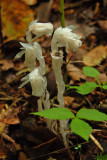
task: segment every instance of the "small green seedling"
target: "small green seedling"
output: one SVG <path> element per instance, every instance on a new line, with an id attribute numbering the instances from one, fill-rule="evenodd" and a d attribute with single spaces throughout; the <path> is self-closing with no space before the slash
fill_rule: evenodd
<path id="1" fill-rule="evenodd" d="M 107 160 L 107 154 L 105 155 L 99 154 L 101 155 L 97 155 L 97 160 Z"/>
<path id="2" fill-rule="evenodd" d="M 50 109 L 44 110 L 40 112 L 35 112 L 30 114 L 32 114 L 47 118 L 48 119 L 55 120 L 59 120 L 72 119 L 71 123 L 70 124 L 70 129 L 75 133 L 83 138 L 87 141 L 89 140 L 89 137 L 92 132 L 92 128 L 88 123 L 84 121 L 85 120 L 100 121 L 107 121 L 107 115 L 95 109 L 87 109 L 83 108 L 78 111 L 76 115 L 76 117 L 69 109 L 65 108 L 52 108 Z M 83 120 L 81 119 L 85 119 Z"/>
<path id="3" fill-rule="evenodd" d="M 98 78 L 98 77 L 100 73 L 99 71 L 92 67 L 83 67 L 83 73 L 87 76 L 92 77 L 96 79 L 97 83 L 95 82 L 86 82 L 80 86 L 72 86 L 66 85 L 67 90 L 72 89 L 76 89 L 76 93 L 77 91 L 78 93 L 83 95 L 91 93 L 95 88 L 100 87 L 101 91 L 103 90 L 101 89 L 107 89 L 107 83 L 106 82 L 102 84 L 100 82 Z"/>
<path id="4" fill-rule="evenodd" d="M 81 145 L 79 145 L 73 149 L 77 150 L 81 148 Z"/>

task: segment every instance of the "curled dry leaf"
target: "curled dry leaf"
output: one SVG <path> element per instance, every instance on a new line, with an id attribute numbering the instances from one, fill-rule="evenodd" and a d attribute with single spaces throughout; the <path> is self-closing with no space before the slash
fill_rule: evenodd
<path id="1" fill-rule="evenodd" d="M 68 63 L 70 64 L 67 64 L 67 69 L 68 75 L 73 79 L 71 80 L 77 81 L 75 80 L 80 81 L 80 79 L 86 79 L 86 77 L 79 68 L 78 68 L 72 64 Z"/>
<path id="2" fill-rule="evenodd" d="M 2 26 L 3 36 L 7 36 L 10 39 L 15 39 L 21 36 L 25 36 L 25 31 L 27 30 L 28 26 L 28 25 L 33 19 L 33 14 L 34 16 L 33 12 L 25 3 L 20 0 L 10 1 L 12 0 L 4 1 L 6 0 L 1 0 L 1 12 Z"/>
<path id="3" fill-rule="evenodd" d="M 107 46 L 103 46 L 101 45 L 93 49 L 85 55 L 84 55 L 83 59 L 83 63 L 88 66 L 95 66 L 100 64 L 102 60 L 106 58 L 107 56 Z"/>

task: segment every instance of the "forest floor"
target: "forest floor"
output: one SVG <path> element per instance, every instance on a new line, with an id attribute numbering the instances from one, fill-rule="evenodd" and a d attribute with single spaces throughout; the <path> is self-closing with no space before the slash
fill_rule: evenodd
<path id="1" fill-rule="evenodd" d="M 21 78 L 29 72 L 24 65 L 24 57 L 19 60 L 14 60 L 15 55 L 19 52 L 21 46 L 18 42 L 26 42 L 25 37 L 25 32 L 27 29 L 28 25 L 33 19 L 37 19 L 39 14 L 39 22 L 51 22 L 55 29 L 60 26 L 59 0 L 42 1 L 36 0 L 13 0 L 15 1 L 7 0 L 8 1 L 1 0 L 0 29 L 0 159 L 9 160 L 107 160 L 107 122 L 100 122 L 90 121 L 89 123 L 93 129 L 92 134 L 102 147 L 104 150 L 103 157 L 98 155 L 102 152 L 97 144 L 91 139 L 87 142 L 79 136 L 73 133 L 69 137 L 68 148 L 65 148 L 60 134 L 56 135 L 47 129 L 45 119 L 38 116 L 33 116 L 28 113 L 38 111 L 37 106 L 38 97 L 31 96 L 32 93 L 30 83 L 19 90 L 18 88 L 21 83 Z M 64 79 L 67 85 L 81 85 L 86 81 L 95 82 L 95 79 L 84 75 L 82 69 L 85 66 L 91 66 L 95 68 L 100 72 L 99 79 L 102 84 L 107 82 L 107 62 L 106 58 L 107 54 L 107 20 L 106 1 L 98 0 L 71 0 L 66 0 L 65 7 L 65 18 L 66 26 L 73 25 L 77 26 L 75 33 L 81 35 L 82 45 L 75 54 L 70 51 L 66 58 L 64 67 L 62 67 Z M 70 109 L 75 115 L 80 108 L 96 109 L 107 114 L 107 91 L 103 89 L 103 92 L 98 88 L 86 95 L 82 95 L 73 90 L 65 90 L 64 96 L 65 106 Z M 42 37 L 35 40 L 40 43 L 40 44 L 43 49 L 43 54 L 45 58 L 47 69 L 46 78 L 47 76 L 48 88 L 52 104 L 57 104 L 56 98 L 57 92 L 54 73 L 52 69 L 51 58 L 50 54 L 51 50 L 51 37 L 42 36 Z"/>

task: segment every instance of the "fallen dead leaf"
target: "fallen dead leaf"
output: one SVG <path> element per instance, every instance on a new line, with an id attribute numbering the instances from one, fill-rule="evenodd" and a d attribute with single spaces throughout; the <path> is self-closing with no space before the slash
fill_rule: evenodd
<path id="1" fill-rule="evenodd" d="M 71 97 L 67 96 L 65 97 L 64 98 L 64 102 L 67 107 L 69 107 L 72 103 L 74 101 L 74 97 Z"/>
<path id="2" fill-rule="evenodd" d="M 21 0 L 24 2 L 28 5 L 33 5 L 37 3 L 37 0 Z"/>
<path id="3" fill-rule="evenodd" d="M 67 68 L 66 66 L 68 74 L 72 79 L 72 80 L 77 81 L 75 80 L 80 81 L 82 79 L 86 79 L 86 77 L 79 68 L 78 68 L 72 64 L 68 63 L 70 64 L 67 64 Z"/>
<path id="4" fill-rule="evenodd" d="M 2 64 L 1 70 L 2 69 L 4 71 L 6 71 L 11 68 L 14 68 L 14 65 L 12 61 L 10 60 L 2 59 L 4 60 L 0 60 L 0 64 Z"/>
<path id="5" fill-rule="evenodd" d="M 21 0 L 17 0 L 13 1 L 9 0 L 7 1 L 1 0 L 1 10 L 2 26 L 3 36 L 7 36 L 10 39 L 15 39 L 21 36 L 25 36 L 25 31 L 27 30 L 28 26 L 28 25 L 33 19 L 34 14 L 32 10 L 30 9 L 28 5 L 27 5 L 23 2 Z"/>
<path id="6" fill-rule="evenodd" d="M 98 21 L 98 23 L 102 29 L 107 30 L 107 20 L 102 20 Z"/>
<path id="7" fill-rule="evenodd" d="M 103 46 L 101 45 L 93 49 L 85 55 L 83 57 L 83 63 L 88 66 L 95 66 L 100 64 L 102 60 L 106 58 L 107 56 L 107 46 Z"/>
<path id="8" fill-rule="evenodd" d="M 107 82 L 107 77 L 105 73 L 100 73 L 99 77 L 98 77 L 101 83 Z"/>
<path id="9" fill-rule="evenodd" d="M 19 119 L 17 115 L 19 111 L 19 109 L 18 108 L 14 109 L 13 108 L 9 108 L 9 109 L 6 110 L 6 109 L 3 110 L 2 108 L 2 112 L 0 114 L 0 120 L 1 122 L 9 125 L 10 124 L 19 124 L 20 123 Z"/>

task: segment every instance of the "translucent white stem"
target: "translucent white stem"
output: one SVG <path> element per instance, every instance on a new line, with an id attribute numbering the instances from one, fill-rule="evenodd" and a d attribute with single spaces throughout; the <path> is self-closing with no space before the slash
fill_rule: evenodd
<path id="1" fill-rule="evenodd" d="M 62 53 L 61 57 L 53 56 L 52 54 L 52 66 L 55 74 L 56 82 L 58 90 L 57 99 L 59 103 L 59 107 L 64 107 L 64 99 L 63 95 L 65 88 L 65 83 L 64 83 L 62 74 L 61 67 L 63 63 L 63 55 Z"/>
<path id="2" fill-rule="evenodd" d="M 47 90 L 47 81 L 45 77 L 45 82 L 44 87 L 45 85 L 45 91 L 43 95 L 42 96 L 42 100 L 44 107 L 44 109 L 49 109 L 50 107 L 49 93 Z M 51 128 L 51 120 L 47 119 L 47 125 L 50 130 Z"/>
<path id="3" fill-rule="evenodd" d="M 55 51 L 55 52 L 51 54 L 52 58 L 52 66 L 55 73 L 56 82 L 58 90 L 57 99 L 59 103 L 59 107 L 64 107 L 64 99 L 63 95 L 65 88 L 65 83 L 64 83 L 62 74 L 61 67 L 63 63 L 63 52 L 59 51 L 60 52 Z M 66 131 L 67 127 L 68 120 L 59 120 L 60 126 L 60 132 L 62 136 L 63 140 L 65 146 L 67 147 L 67 142 L 65 129 Z"/>
<path id="4" fill-rule="evenodd" d="M 40 113 L 43 109 L 42 105 L 42 101 L 41 98 L 37 101 L 38 103 L 38 110 Z"/>

